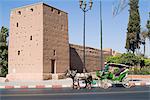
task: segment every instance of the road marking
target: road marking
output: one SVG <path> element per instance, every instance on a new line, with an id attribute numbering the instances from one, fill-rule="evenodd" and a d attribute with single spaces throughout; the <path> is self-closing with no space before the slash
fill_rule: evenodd
<path id="1" fill-rule="evenodd" d="M 61 87 L 73 87 L 70 85 L 64 85 Z"/>
<path id="2" fill-rule="evenodd" d="M 122 92 L 118 91 L 116 92 L 86 92 L 82 93 L 84 92 L 78 93 L 57 93 L 53 94 L 55 93 L 47 94 L 4 94 L 2 95 L 1 93 L 0 97 L 10 97 L 23 96 L 58 96 L 67 95 L 65 96 L 74 95 L 90 95 L 103 94 L 118 94 L 131 93 L 147 93 L 145 92 L 150 93 L 150 91 L 124 91 Z"/>
<path id="3" fill-rule="evenodd" d="M 29 85 L 28 88 L 35 88 L 37 86 L 33 85 Z"/>
<path id="4" fill-rule="evenodd" d="M 52 85 L 46 85 L 45 88 L 52 88 Z"/>
<path id="5" fill-rule="evenodd" d="M 146 83 L 146 85 L 150 85 L 150 81 L 149 83 Z"/>
<path id="6" fill-rule="evenodd" d="M 0 86 L 0 89 L 5 89 L 5 86 Z"/>
<path id="7" fill-rule="evenodd" d="M 20 88 L 20 86 L 14 86 L 14 88 Z"/>
<path id="8" fill-rule="evenodd" d="M 141 83 L 135 83 L 135 85 L 141 85 Z"/>

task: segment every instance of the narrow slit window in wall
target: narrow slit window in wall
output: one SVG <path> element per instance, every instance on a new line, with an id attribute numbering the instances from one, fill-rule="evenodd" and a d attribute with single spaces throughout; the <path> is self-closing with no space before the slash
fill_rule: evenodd
<path id="1" fill-rule="evenodd" d="M 52 13 L 53 12 L 53 8 L 51 8 Z"/>
<path id="2" fill-rule="evenodd" d="M 32 36 L 30 36 L 30 40 L 32 40 Z"/>
<path id="3" fill-rule="evenodd" d="M 29 9 L 33 12 L 33 8 Z"/>
<path id="4" fill-rule="evenodd" d="M 53 54 L 55 57 L 56 53 L 56 50 L 53 50 Z"/>
<path id="5" fill-rule="evenodd" d="M 61 13 L 62 12 L 58 11 L 58 14 L 61 15 Z"/>
<path id="6" fill-rule="evenodd" d="M 18 55 L 20 55 L 20 51 L 18 51 Z"/>
<path id="7" fill-rule="evenodd" d="M 18 21 L 16 25 L 18 27 L 19 26 Z"/>
<path id="8" fill-rule="evenodd" d="M 18 11 L 18 14 L 21 15 L 21 11 Z"/>

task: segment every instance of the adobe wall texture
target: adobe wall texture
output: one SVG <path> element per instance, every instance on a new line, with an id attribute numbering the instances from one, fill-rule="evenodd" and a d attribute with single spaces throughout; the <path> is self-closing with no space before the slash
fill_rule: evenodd
<path id="1" fill-rule="evenodd" d="M 39 4 L 35 5 L 27 6 L 20 8 L 14 9 L 11 11 L 10 18 L 10 26 L 9 45 L 9 58 L 8 69 L 9 73 L 7 77 L 14 78 L 16 78 L 16 80 L 29 79 L 44 79 L 42 78 L 43 66 L 43 42 L 43 8 L 42 4 Z"/>
<path id="2" fill-rule="evenodd" d="M 100 68 L 101 62 L 100 64 L 101 58 L 101 53 L 99 52 L 102 52 L 98 49 L 90 47 L 86 47 L 85 50 L 86 54 L 85 52 L 85 65 L 87 72 L 93 72 L 97 70 L 100 70 Z M 79 71 L 77 72 L 82 72 L 83 70 L 83 46 L 72 44 L 70 44 L 70 68 L 74 70 L 76 69 Z M 103 51 L 104 58 L 108 56 L 111 56 L 112 54 L 111 52 L 113 51 L 110 49 L 108 49 Z"/>
<path id="3" fill-rule="evenodd" d="M 44 65 L 43 69 L 44 71 L 44 75 L 47 75 L 53 72 L 51 68 L 53 67 L 52 62 L 52 60 L 55 60 L 55 72 L 53 73 L 63 73 L 67 70 L 65 69 L 69 69 L 69 47 L 68 30 L 68 17 L 67 13 L 64 12 L 57 9 L 44 4 L 43 9 L 43 16 L 44 22 L 43 20 L 43 25 L 44 31 L 43 29 L 44 35 L 43 40 L 43 54 L 44 58 L 43 61 Z"/>
<path id="4" fill-rule="evenodd" d="M 33 80 L 37 80 L 50 79 L 52 74 L 60 73 L 64 73 L 68 68 L 69 70 L 69 54 L 68 23 L 68 17 L 67 13 L 53 7 L 47 5 L 43 3 L 38 3 L 40 4 L 35 4 L 26 6 L 19 8 L 14 9 L 11 11 L 10 22 L 10 30 L 9 51 L 9 74 L 6 76 L 11 80 Z M 55 61 L 52 66 L 52 60 Z"/>
<path id="5" fill-rule="evenodd" d="M 52 74 L 56 74 L 56 73 L 60 75 L 70 68 L 73 69 L 78 69 L 78 72 L 82 72 L 83 68 L 83 60 L 82 62 L 83 56 L 83 47 L 78 45 L 70 44 L 69 45 L 68 32 L 68 15 L 67 13 L 56 8 L 55 8 L 43 3 L 37 3 L 39 4 L 35 4 L 26 6 L 19 8 L 14 9 L 11 11 L 10 20 L 10 26 L 9 49 L 9 56 L 8 69 L 9 73 L 7 77 L 10 81 L 13 80 L 37 80 L 50 79 L 52 78 Z M 88 72 L 92 72 L 98 70 L 100 67 L 100 50 L 94 48 L 88 47 L 86 47 L 86 65 L 85 65 Z M 109 49 L 104 51 L 103 50 L 104 55 L 111 55 L 112 51 Z"/>

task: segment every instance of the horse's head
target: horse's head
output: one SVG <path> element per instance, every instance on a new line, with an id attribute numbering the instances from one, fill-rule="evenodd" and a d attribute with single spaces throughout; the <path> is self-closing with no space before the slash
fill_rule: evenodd
<path id="1" fill-rule="evenodd" d="M 77 70 L 70 70 L 68 69 L 65 74 L 65 76 L 70 77 L 75 77 L 75 76 L 77 72 Z"/>
<path id="2" fill-rule="evenodd" d="M 66 78 L 67 77 L 70 77 L 71 72 L 68 68 L 65 73 Z"/>
<path id="3" fill-rule="evenodd" d="M 71 70 L 71 76 L 74 77 L 76 76 L 77 72 L 77 70 Z"/>

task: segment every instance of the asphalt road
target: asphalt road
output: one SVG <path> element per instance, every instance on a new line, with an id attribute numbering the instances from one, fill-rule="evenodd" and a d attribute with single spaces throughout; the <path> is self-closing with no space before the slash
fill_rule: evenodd
<path id="1" fill-rule="evenodd" d="M 90 90 L 86 89 L 76 90 L 74 90 L 70 88 L 58 89 L 1 89 L 0 92 L 0 100 L 150 100 L 150 86 L 146 86 L 144 87 L 133 87 L 129 89 L 126 89 L 122 87 L 116 87 L 110 88 L 106 90 L 99 88 L 94 88 Z"/>

